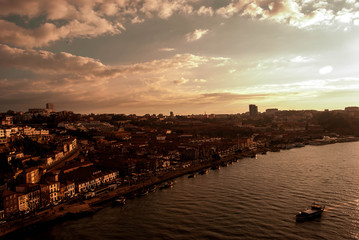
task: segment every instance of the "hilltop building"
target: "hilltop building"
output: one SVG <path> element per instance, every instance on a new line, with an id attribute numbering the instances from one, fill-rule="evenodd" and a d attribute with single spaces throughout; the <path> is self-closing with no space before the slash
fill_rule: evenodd
<path id="1" fill-rule="evenodd" d="M 54 104 L 52 103 L 47 103 L 46 106 L 46 110 L 51 113 L 52 112 L 54 112 L 55 108 Z"/>
<path id="2" fill-rule="evenodd" d="M 256 105 L 252 104 L 250 105 L 249 106 L 249 110 L 250 116 L 254 116 L 258 115 L 258 107 Z"/>

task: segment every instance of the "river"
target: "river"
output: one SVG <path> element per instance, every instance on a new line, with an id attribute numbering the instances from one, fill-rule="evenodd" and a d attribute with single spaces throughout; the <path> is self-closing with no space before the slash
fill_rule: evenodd
<path id="1" fill-rule="evenodd" d="M 259 155 L 255 158 L 247 158 L 217 170 L 210 170 L 208 174 L 190 178 L 184 176 L 176 179 L 173 188 L 160 190 L 145 196 L 129 200 L 125 206 L 107 206 L 92 216 L 64 222 L 45 229 L 29 232 L 23 239 L 53 239 L 58 240 L 67 239 L 110 239 L 265 239 L 359 239 L 359 141 L 321 146 L 310 146 L 278 152 L 271 152 L 266 155 Z M 314 202 L 327 205 L 322 217 L 309 222 L 295 223 L 295 214 L 309 206 Z"/>

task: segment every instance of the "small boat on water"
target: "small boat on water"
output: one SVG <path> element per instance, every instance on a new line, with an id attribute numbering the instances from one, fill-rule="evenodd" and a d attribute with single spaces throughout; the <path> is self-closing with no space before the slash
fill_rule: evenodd
<path id="1" fill-rule="evenodd" d="M 228 165 L 228 163 L 224 162 L 222 162 L 221 165 L 223 167 L 227 167 Z"/>
<path id="2" fill-rule="evenodd" d="M 204 169 L 200 171 L 199 170 L 199 174 L 203 175 L 208 173 L 210 171 L 208 169 Z"/>
<path id="3" fill-rule="evenodd" d="M 120 197 L 116 199 L 115 202 L 116 204 L 123 205 L 126 203 L 126 199 L 124 197 Z"/>
<path id="4" fill-rule="evenodd" d="M 311 206 L 311 208 L 304 211 L 299 212 L 296 216 L 296 221 L 298 222 L 302 222 L 314 219 L 318 217 L 320 217 L 323 212 L 325 208 L 325 206 L 321 206 L 317 204 L 313 203 Z"/>
<path id="5" fill-rule="evenodd" d="M 161 189 L 172 188 L 173 186 L 173 181 L 169 181 L 161 185 L 160 186 L 159 188 Z"/>
<path id="6" fill-rule="evenodd" d="M 147 189 L 142 189 L 144 190 L 140 191 L 140 196 L 145 196 L 149 194 L 149 190 Z"/>
<path id="7" fill-rule="evenodd" d="M 220 169 L 220 166 L 216 164 L 217 165 L 213 165 L 211 168 L 212 170 L 216 170 Z"/>
<path id="8" fill-rule="evenodd" d="M 190 178 L 196 178 L 197 175 L 194 173 L 192 174 L 191 174 L 187 177 Z"/>
<path id="9" fill-rule="evenodd" d="M 149 192 L 155 192 L 157 188 L 157 187 L 158 186 L 154 185 L 149 188 Z"/>

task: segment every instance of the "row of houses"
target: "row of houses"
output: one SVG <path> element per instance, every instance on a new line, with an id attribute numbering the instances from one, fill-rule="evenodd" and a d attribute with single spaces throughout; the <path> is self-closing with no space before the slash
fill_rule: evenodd
<path id="1" fill-rule="evenodd" d="M 0 144 L 6 144 L 12 136 L 22 136 L 31 138 L 33 140 L 37 141 L 46 139 L 47 140 L 51 138 L 51 135 L 49 134 L 49 130 L 43 129 L 37 129 L 30 127 L 26 126 L 24 127 L 10 127 L 0 128 Z"/>
<path id="2" fill-rule="evenodd" d="M 49 135 L 49 130 L 43 129 L 38 129 L 27 126 L 23 127 L 0 128 L 0 138 L 8 138 L 12 136 L 13 135 L 34 136 L 32 135 Z"/>
<path id="3" fill-rule="evenodd" d="M 79 168 L 71 172 L 64 173 L 62 170 L 54 173 L 49 173 L 45 174 L 40 182 L 36 184 L 34 183 L 29 183 L 18 185 L 15 191 L 7 190 L 3 191 L 2 195 L 3 209 L 0 209 L 0 217 L 8 218 L 20 214 L 39 210 L 53 204 L 55 204 L 62 200 L 66 200 L 72 198 L 78 193 L 84 193 L 95 190 L 104 185 L 112 183 L 119 178 L 119 172 L 114 170 L 100 170 L 92 166 L 90 167 L 85 167 Z"/>
<path id="4" fill-rule="evenodd" d="M 63 145 L 63 151 L 56 151 L 52 156 L 48 156 L 46 159 L 46 165 L 49 166 L 50 166 L 63 158 L 67 156 L 67 154 L 68 154 L 77 147 L 77 139 L 75 138 L 73 138 L 69 140 L 64 142 Z"/>

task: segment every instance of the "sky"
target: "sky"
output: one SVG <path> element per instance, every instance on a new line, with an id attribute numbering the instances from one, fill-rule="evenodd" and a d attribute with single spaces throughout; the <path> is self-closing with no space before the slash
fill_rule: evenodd
<path id="1" fill-rule="evenodd" d="M 30 108 L 45 108 L 45 103 L 54 103 L 56 111 L 68 110 L 80 113 L 169 114 L 170 110 L 177 114 L 227 113 L 231 114 L 247 112 L 249 104 L 256 104 L 261 112 L 269 108 L 277 108 L 281 110 L 298 110 L 302 109 L 331 110 L 359 105 L 359 1 L 353 0 L 132 0 L 0 0 L 0 113 L 9 110 L 26 111 Z"/>

